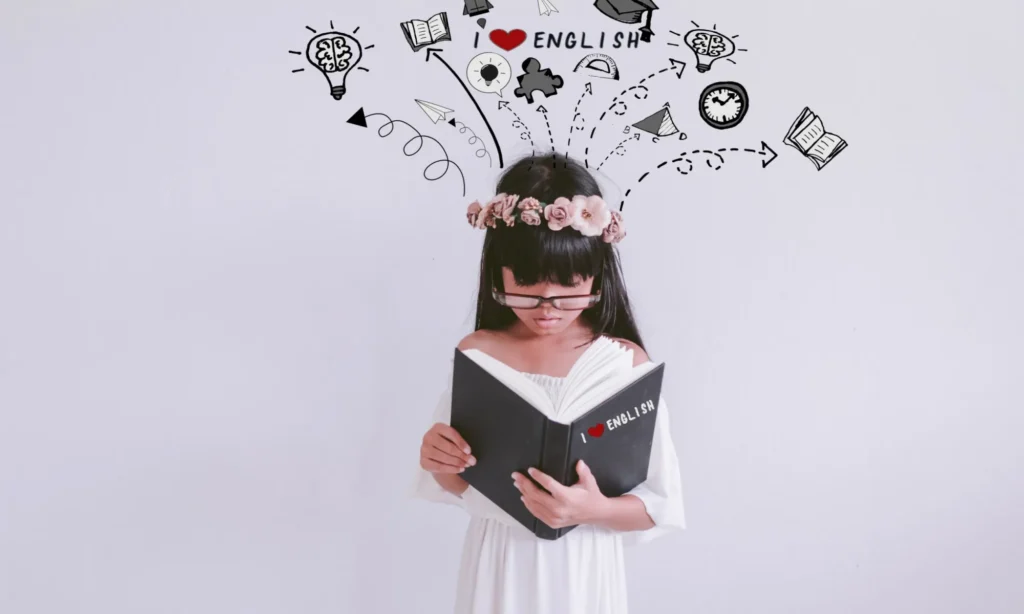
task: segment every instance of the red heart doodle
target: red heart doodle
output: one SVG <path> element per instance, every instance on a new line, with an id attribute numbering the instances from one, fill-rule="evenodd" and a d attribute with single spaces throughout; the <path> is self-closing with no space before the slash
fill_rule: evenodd
<path id="1" fill-rule="evenodd" d="M 599 423 L 594 426 L 588 428 L 587 431 L 591 436 L 597 438 L 601 437 L 604 431 L 604 423 Z"/>
<path id="2" fill-rule="evenodd" d="M 497 29 L 490 32 L 489 37 L 494 44 L 506 51 L 510 51 L 521 45 L 526 39 L 527 35 L 525 31 L 520 29 L 516 29 L 508 32 L 502 29 Z"/>

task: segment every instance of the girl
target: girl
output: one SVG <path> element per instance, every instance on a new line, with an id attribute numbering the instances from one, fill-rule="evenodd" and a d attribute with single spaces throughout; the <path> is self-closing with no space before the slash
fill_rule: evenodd
<path id="1" fill-rule="evenodd" d="M 478 352 L 509 366 L 541 385 L 554 399 L 577 363 L 588 353 L 620 352 L 626 371 L 650 364 L 632 314 L 614 244 L 625 236 L 622 217 L 604 204 L 597 182 L 579 163 L 560 156 L 527 157 L 509 168 L 497 184 L 497 196 L 484 205 L 474 201 L 467 213 L 471 226 L 485 230 L 475 330 L 457 345 L 467 355 Z M 462 507 L 472 516 L 463 548 L 456 598 L 456 614 L 627 614 L 623 545 L 648 540 L 672 528 L 685 527 L 679 468 L 663 399 L 657 405 L 654 440 L 647 481 L 621 497 L 609 498 L 601 493 L 584 463 L 577 464 L 579 483 L 567 488 L 531 467 L 528 472 L 544 489 L 518 472 L 510 476 L 531 513 L 552 528 L 580 525 L 555 541 L 540 539 L 466 483 L 458 474 L 476 462 L 471 449 L 450 425 L 451 386 L 437 405 L 433 425 L 423 437 L 415 496 Z"/>

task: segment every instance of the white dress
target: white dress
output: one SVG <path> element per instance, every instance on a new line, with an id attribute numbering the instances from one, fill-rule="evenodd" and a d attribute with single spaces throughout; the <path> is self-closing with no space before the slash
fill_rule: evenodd
<path id="1" fill-rule="evenodd" d="M 459 506 L 471 515 L 463 547 L 455 601 L 455 614 L 627 614 L 627 594 L 623 550 L 624 546 L 648 541 L 671 530 L 685 528 L 679 464 L 670 434 L 668 412 L 662 397 L 657 408 L 655 432 L 647 480 L 629 493 L 641 499 L 656 526 L 644 531 L 618 532 L 591 525 L 580 525 L 557 540 L 544 540 L 537 537 L 471 486 L 459 497 L 441 488 L 429 472 L 419 469 L 415 480 L 414 497 Z M 552 398 L 556 398 L 565 378 L 523 373 L 543 387 Z M 450 385 L 440 400 L 433 416 L 433 422 L 449 423 L 450 417 L 451 391 Z"/>

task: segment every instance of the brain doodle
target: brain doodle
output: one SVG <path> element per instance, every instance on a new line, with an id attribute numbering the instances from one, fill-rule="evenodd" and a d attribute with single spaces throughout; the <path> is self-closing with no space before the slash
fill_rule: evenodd
<path id="1" fill-rule="evenodd" d="M 326 72 L 333 72 L 346 70 L 353 55 L 352 50 L 348 45 L 343 37 L 339 34 L 337 37 L 327 38 L 317 41 L 316 46 L 315 56 L 318 66 Z"/>
<path id="2" fill-rule="evenodd" d="M 727 45 L 723 36 L 715 32 L 698 30 L 694 32 L 689 42 L 694 51 L 700 54 L 714 57 L 723 54 L 727 49 Z"/>

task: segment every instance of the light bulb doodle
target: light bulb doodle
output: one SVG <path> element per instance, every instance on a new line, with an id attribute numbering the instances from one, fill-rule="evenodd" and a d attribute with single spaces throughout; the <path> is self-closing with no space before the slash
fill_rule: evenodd
<path id="1" fill-rule="evenodd" d="M 737 49 L 734 39 L 739 35 L 729 37 L 716 31 L 717 25 L 710 29 L 701 28 L 697 23 L 691 21 L 696 27 L 688 32 L 683 37 L 683 42 L 694 54 L 697 60 L 697 70 L 701 73 L 709 71 L 716 60 L 725 59 L 733 64 L 737 62 L 728 58 L 738 51 L 746 52 L 746 49 Z M 669 42 L 669 46 L 680 46 L 679 44 Z M 680 36 L 678 32 L 670 31 L 674 36 Z"/>
<path id="2" fill-rule="evenodd" d="M 485 52 L 477 55 L 471 59 L 467 68 L 467 79 L 472 87 L 482 93 L 496 94 L 501 98 L 503 89 L 510 83 L 512 76 L 512 69 L 507 59 L 497 53 Z"/>
<path id="3" fill-rule="evenodd" d="M 316 35 L 309 40 L 305 52 L 289 51 L 294 55 L 304 55 L 309 63 L 324 75 L 330 86 L 330 94 L 336 100 L 341 100 L 347 90 L 346 81 L 351 71 L 356 68 L 363 56 L 364 49 L 359 41 L 352 35 L 359 31 L 358 27 L 351 34 L 335 31 L 333 21 L 330 25 L 331 31 L 320 33 L 310 27 L 305 27 Z M 306 69 L 294 69 L 293 73 L 302 72 Z M 359 70 L 369 72 L 365 67 L 358 67 Z M 368 45 L 365 50 L 373 49 L 373 45 Z"/>

